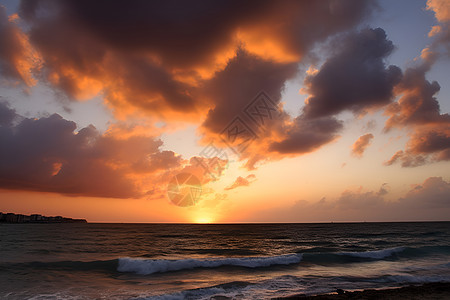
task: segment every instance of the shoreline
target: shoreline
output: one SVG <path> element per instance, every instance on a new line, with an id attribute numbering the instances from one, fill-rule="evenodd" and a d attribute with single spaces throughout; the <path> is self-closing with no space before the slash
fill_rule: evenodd
<path id="1" fill-rule="evenodd" d="M 88 223 L 86 219 L 75 219 L 67 217 L 59 216 L 46 216 L 39 214 L 34 214 L 28 215 L 13 213 L 6 213 L 0 212 L 0 223 L 7 224 L 46 224 L 69 223 Z"/>
<path id="2" fill-rule="evenodd" d="M 400 287 L 391 287 L 376 289 L 367 289 L 360 291 L 348 291 L 338 290 L 334 293 L 314 295 L 309 296 L 301 294 L 277 298 L 271 298 L 274 300 L 278 299 L 291 300 L 299 299 L 306 300 L 329 300 L 352 299 L 409 299 L 450 299 L 450 282 L 437 282 L 435 283 L 427 283 L 415 285 L 411 285 Z"/>

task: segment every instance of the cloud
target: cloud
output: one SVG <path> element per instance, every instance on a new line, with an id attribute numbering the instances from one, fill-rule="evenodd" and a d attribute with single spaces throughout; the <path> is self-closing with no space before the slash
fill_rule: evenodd
<path id="1" fill-rule="evenodd" d="M 382 184 L 382 185 L 377 193 L 378 196 L 383 196 L 387 194 L 388 194 L 389 191 L 388 190 L 389 187 L 387 183 L 386 183 Z"/>
<path id="2" fill-rule="evenodd" d="M 279 63 L 262 59 L 250 53 L 243 49 L 238 49 L 235 57 L 230 60 L 224 69 L 216 73 L 212 79 L 205 82 L 205 89 L 208 98 L 214 99 L 215 107 L 209 110 L 203 126 L 206 130 L 217 134 L 221 133 L 232 120 L 237 116 L 241 117 L 248 127 L 252 127 L 253 131 L 258 131 L 258 125 L 244 113 L 245 109 L 255 98 L 262 90 L 268 95 L 276 108 L 278 107 L 286 80 L 295 76 L 297 72 L 297 64 L 293 63 Z"/>
<path id="3" fill-rule="evenodd" d="M 431 82 L 426 79 L 426 74 L 430 69 L 436 58 L 427 57 L 416 67 L 408 68 L 405 72 L 402 80 L 397 87 L 397 93 L 401 96 L 399 100 L 389 105 L 386 109 L 385 114 L 391 117 L 386 122 L 385 129 L 389 130 L 396 127 L 401 128 L 408 125 L 420 125 L 444 123 L 450 122 L 450 115 L 446 114 L 440 114 L 440 108 L 439 103 L 435 97 L 436 93 L 440 90 L 439 84 L 435 81 Z"/>
<path id="4" fill-rule="evenodd" d="M 401 80 L 401 70 L 395 66 L 386 66 L 384 59 L 393 52 L 394 46 L 392 42 L 388 40 L 383 29 L 366 29 L 341 36 L 332 42 L 333 54 L 322 66 L 318 71 L 308 75 L 305 79 L 305 86 L 304 91 L 310 94 L 303 109 L 305 115 L 311 118 L 335 115 L 343 111 L 348 110 L 358 114 L 366 112 L 367 109 L 380 107 L 389 103 L 393 98 L 393 88 Z"/>
<path id="5" fill-rule="evenodd" d="M 16 23 L 17 19 L 17 15 L 7 16 L 6 9 L 4 6 L 0 5 L 0 74 L 6 79 L 16 85 L 22 83 L 24 83 L 29 86 L 34 85 L 35 80 L 32 76 L 32 69 L 36 67 L 38 63 L 36 55 L 32 50 L 27 37 L 20 29 Z"/>
<path id="6" fill-rule="evenodd" d="M 3 101 L 2 102 L 0 97 L 0 126 L 9 126 L 11 125 L 13 120 L 16 119 L 17 115 L 14 109 L 10 108 L 9 104 L 7 102 Z"/>
<path id="7" fill-rule="evenodd" d="M 229 165 L 229 160 L 225 157 L 220 157 L 216 156 L 212 157 L 207 157 L 195 156 L 190 158 L 189 164 L 184 167 L 181 172 L 188 172 L 193 174 L 199 178 L 202 184 L 205 184 L 211 181 L 215 181 L 220 179 Z"/>
<path id="8" fill-rule="evenodd" d="M 416 167 L 421 166 L 427 163 L 427 157 L 423 155 L 415 155 L 409 152 L 404 152 L 406 151 L 399 150 L 387 161 L 383 165 L 390 166 L 398 162 L 401 162 L 401 166 L 404 167 Z"/>
<path id="9" fill-rule="evenodd" d="M 445 181 L 442 177 L 430 177 L 421 184 L 413 185 L 413 188 L 403 197 L 399 199 L 400 203 L 405 204 L 412 206 L 416 206 L 420 208 L 427 208 L 448 209 L 450 206 L 450 182 Z"/>
<path id="10" fill-rule="evenodd" d="M 295 76 L 297 72 L 297 63 L 281 63 L 262 59 L 250 53 L 244 49 L 238 49 L 234 58 L 229 61 L 225 69 L 215 73 L 214 77 L 207 81 L 204 88 L 205 94 L 209 99 L 214 99 L 215 107 L 209 110 L 200 130 L 203 134 L 203 139 L 206 143 L 210 141 L 221 147 L 229 147 L 239 154 L 239 160 L 247 160 L 247 169 L 253 169 L 255 163 L 270 156 L 262 153 L 267 153 L 270 143 L 282 136 L 285 129 L 285 123 L 290 117 L 284 112 L 280 103 L 286 80 Z"/>
<path id="11" fill-rule="evenodd" d="M 417 66 L 409 68 L 405 71 L 404 76 L 397 88 L 397 93 L 401 96 L 398 101 L 391 104 L 386 108 L 385 113 L 389 118 L 386 122 L 385 127 L 385 131 L 389 131 L 395 128 L 408 128 L 410 138 L 407 143 L 405 151 L 399 151 L 392 156 L 393 157 L 384 164 L 391 165 L 401 160 L 402 167 L 417 167 L 432 162 L 446 160 L 450 160 L 450 115 L 446 113 L 441 115 L 439 103 L 435 96 L 440 89 L 439 84 L 435 81 L 431 82 L 426 79 L 426 74 L 430 69 L 436 58 L 436 54 L 425 48 L 422 56 L 422 60 Z"/>
<path id="12" fill-rule="evenodd" d="M 247 166 L 251 168 L 264 157 L 271 147 L 276 150 L 267 159 L 281 159 L 280 153 L 304 153 L 336 138 L 335 130 L 327 135 L 322 131 L 317 138 L 295 127 L 304 122 L 299 118 L 292 122 L 280 103 L 285 82 L 297 75 L 298 65 L 317 43 L 356 26 L 368 17 L 377 6 L 373 0 L 340 2 L 333 0 L 309 3 L 297 1 L 245 1 L 206 2 L 186 1 L 177 3 L 116 1 L 112 3 L 106 2 L 37 0 L 32 2 L 22 0 L 17 18 L 23 25 L 18 32 L 29 41 L 26 48 L 38 54 L 43 64 L 35 71 L 36 77 L 63 92 L 72 100 L 84 100 L 99 95 L 113 112 L 115 118 L 122 121 L 135 118 L 161 119 L 168 122 L 178 121 L 202 122 L 200 130 L 205 136 L 203 140 L 207 144 L 211 139 L 222 141 L 220 134 L 238 115 L 259 138 L 240 159 L 247 159 Z M 262 127 L 244 112 L 248 103 L 263 90 L 268 94 L 277 113 L 277 119 Z M 291 150 L 282 150 L 284 146 L 271 146 L 275 142 L 282 144 L 303 143 L 290 141 L 294 135 L 305 139 L 306 147 L 298 146 Z M 332 119 L 324 121 L 315 121 L 309 128 L 321 127 L 325 123 L 334 124 L 340 129 L 340 122 Z M 12 66 L 19 65 L 8 58 L 4 58 Z M 289 130 L 289 137 L 283 134 Z"/>
<path id="13" fill-rule="evenodd" d="M 450 211 L 450 183 L 439 177 L 430 177 L 420 184 L 412 185 L 410 190 L 406 192 L 403 196 L 394 201 L 385 199 L 389 194 L 385 188 L 386 184 L 383 184 L 378 192 L 373 191 L 365 192 L 361 190 L 353 191 L 344 191 L 338 199 L 335 204 L 338 210 L 358 211 L 363 214 L 372 219 L 377 218 L 383 219 L 385 218 L 394 219 L 396 215 L 405 220 L 427 220 L 428 218 L 445 220 L 449 217 L 443 213 L 436 214 L 436 210 Z M 374 213 L 369 213 L 372 209 Z"/>
<path id="14" fill-rule="evenodd" d="M 87 99 L 100 94 L 120 119 L 139 114 L 156 116 L 160 118 L 198 121 L 199 116 L 220 105 L 220 95 L 209 93 L 208 80 L 233 62 L 240 48 L 262 60 L 276 64 L 298 63 L 316 43 L 358 24 L 368 16 L 376 6 L 373 0 L 340 2 L 332 0 L 312 3 L 296 1 L 275 2 L 271 1 L 186 1 L 174 3 L 156 2 L 101 1 L 93 3 L 89 1 L 63 1 L 40 0 L 20 2 L 19 17 L 24 23 L 32 47 L 42 57 L 43 67 L 38 74 L 73 99 Z M 285 80 L 293 74 L 280 71 L 259 75 L 271 77 L 276 83 Z M 234 81 L 235 86 L 227 86 L 228 90 L 237 90 L 242 83 Z M 236 58 L 241 63 L 245 59 Z M 251 93 L 246 99 L 255 96 Z M 239 100 L 229 99 L 230 103 Z"/>
<path id="15" fill-rule="evenodd" d="M 435 40 L 432 46 L 433 51 L 439 51 L 439 47 L 442 46 L 446 49 L 448 55 L 450 55 L 450 7 L 446 0 L 428 0 L 426 9 L 434 12 L 435 16 L 439 23 L 438 25 L 433 26 L 428 35 L 435 38 Z"/>
<path id="16" fill-rule="evenodd" d="M 440 126 L 425 126 L 422 128 L 417 128 L 411 136 L 407 144 L 407 149 L 404 151 L 401 150 L 395 153 L 385 164 L 389 166 L 401 160 L 402 167 L 417 167 L 428 163 L 440 161 L 446 161 L 450 160 L 450 124 L 444 124 Z"/>
<path id="17" fill-rule="evenodd" d="M 443 0 L 428 0 L 427 3 L 427 9 L 429 10 L 433 10 L 435 13 L 436 19 L 441 22 L 443 22 L 450 21 L 450 8 L 447 1 Z"/>
<path id="18" fill-rule="evenodd" d="M 440 177 L 428 177 L 423 183 L 412 185 L 410 189 L 404 193 L 402 197 L 392 199 L 387 189 L 386 184 L 383 184 L 378 191 L 365 191 L 361 188 L 354 190 L 344 190 L 338 198 L 330 199 L 323 198 L 318 201 L 309 201 L 301 200 L 288 207 L 271 208 L 270 210 L 257 210 L 253 216 L 249 216 L 247 220 L 255 222 L 261 221 L 270 222 L 279 222 L 280 219 L 284 222 L 318 222 L 341 221 L 427 221 L 449 220 L 450 210 L 450 182 L 447 181 Z"/>
<path id="19" fill-rule="evenodd" d="M 348 110 L 361 114 L 372 108 L 378 108 L 390 103 L 394 95 L 394 87 L 401 79 L 401 70 L 395 66 L 386 66 L 384 60 L 394 49 L 392 42 L 387 39 L 385 32 L 380 28 L 375 29 L 367 29 L 338 36 L 330 43 L 333 47 L 332 54 L 316 72 L 309 72 L 304 82 L 306 86 L 302 91 L 309 94 L 302 111 L 291 124 L 285 126 L 285 135 L 270 145 L 270 150 L 286 154 L 300 154 L 314 151 L 322 146 L 335 140 L 343 127 L 342 122 L 334 117 L 343 111 Z M 364 143 L 353 153 L 362 153 L 370 140 L 369 135 L 360 141 Z"/>
<path id="20" fill-rule="evenodd" d="M 278 142 L 271 143 L 270 150 L 285 154 L 299 154 L 311 152 L 316 150 L 325 144 L 329 143 L 338 138 L 339 137 L 337 133 L 343 128 L 342 122 L 330 117 L 318 118 L 310 120 L 301 115 L 295 119 L 292 125 L 288 130 L 284 139 Z"/>
<path id="21" fill-rule="evenodd" d="M 264 36 L 267 44 L 278 42 L 285 51 L 301 54 L 312 47 L 313 43 L 334 33 L 352 27 L 368 15 L 375 6 L 374 1 L 352 1 L 341 3 L 334 1 L 327 1 L 320 3 L 308 3 L 293 1 L 277 3 L 270 1 L 220 1 L 216 2 L 200 1 L 186 1 L 174 3 L 156 2 L 138 2 L 117 1 L 113 3 L 102 1 L 94 3 L 87 1 L 48 1 L 42 0 L 31 3 L 25 1 L 21 2 L 21 17 L 34 25 L 33 34 L 38 34 L 39 30 L 50 29 L 49 36 L 60 29 L 48 27 L 57 21 L 63 31 L 83 31 L 91 36 L 96 37 L 109 48 L 127 52 L 136 50 L 155 54 L 164 65 L 182 67 L 188 65 L 192 67 L 212 58 L 230 44 L 236 44 L 235 38 L 241 37 L 251 48 L 264 47 L 264 42 L 255 42 L 259 37 Z M 47 13 L 41 14 L 44 9 Z"/>
<path id="22" fill-rule="evenodd" d="M 371 141 L 374 137 L 372 133 L 371 135 L 370 133 L 359 137 L 352 146 L 352 154 L 357 157 L 362 157 L 362 156 L 364 152 L 371 143 Z"/>
<path id="23" fill-rule="evenodd" d="M 226 190 L 230 190 L 234 189 L 238 187 L 245 186 L 249 186 L 255 179 L 256 181 L 256 176 L 253 174 L 251 174 L 245 177 L 245 178 L 240 176 L 236 178 L 236 179 L 233 184 L 232 184 L 224 189 Z"/>
<path id="24" fill-rule="evenodd" d="M 430 128 L 426 128 L 416 131 L 413 135 L 408 143 L 408 146 L 411 151 L 416 154 L 435 154 L 437 160 L 450 160 L 450 122 L 441 126 L 433 126 Z"/>
<path id="25" fill-rule="evenodd" d="M 113 197 L 122 198 L 135 198 L 144 195 L 150 189 L 147 174 L 155 181 L 167 170 L 181 167 L 182 159 L 172 151 L 160 151 L 161 141 L 151 137 L 141 136 L 132 136 L 122 140 L 106 134 L 100 134 L 92 125 L 76 131 L 77 125 L 73 122 L 64 119 L 56 113 L 39 119 L 25 118 L 18 115 L 4 103 L 0 101 L 0 142 L 2 146 L 0 150 L 0 187 L 7 189 L 16 189 L 59 193 L 76 196 Z"/>

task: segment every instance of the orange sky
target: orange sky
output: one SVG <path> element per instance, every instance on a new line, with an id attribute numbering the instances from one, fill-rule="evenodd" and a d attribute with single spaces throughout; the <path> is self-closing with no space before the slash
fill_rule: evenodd
<path id="1" fill-rule="evenodd" d="M 391 3 L 387 1 L 309 2 L 204 3 L 204 7 L 193 7 L 189 1 L 179 3 L 176 11 L 163 3 L 127 3 L 127 14 L 118 3 L 105 7 L 98 3 L 43 1 L 35 5 L 6 1 L 0 8 L 0 85 L 0 211 L 30 214 L 61 215 L 97 222 L 288 222 L 447 220 L 450 213 L 450 85 L 448 73 L 450 46 L 450 5 L 442 0 Z M 168 183 L 182 180 L 186 174 L 201 183 L 197 187 L 181 182 L 174 192 Z M 174 204 L 173 194 L 184 199 L 189 205 Z"/>

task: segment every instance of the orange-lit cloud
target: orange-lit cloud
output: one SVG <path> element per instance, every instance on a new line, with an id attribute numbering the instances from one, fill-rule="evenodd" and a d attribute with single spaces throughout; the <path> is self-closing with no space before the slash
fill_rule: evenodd
<path id="1" fill-rule="evenodd" d="M 354 26 L 370 13 L 375 4 L 371 1 L 351 1 L 343 3 L 328 1 L 319 3 L 256 1 L 229 1 L 225 3 L 213 2 L 192 3 L 188 1 L 178 2 L 175 9 L 166 3 L 140 2 L 117 2 L 51 1 L 41 0 L 32 3 L 25 1 L 20 4 L 19 15 L 29 28 L 26 33 L 29 37 L 32 47 L 42 56 L 44 63 L 43 73 L 49 82 L 75 99 L 86 99 L 98 94 L 102 95 L 119 119 L 136 114 L 146 114 L 168 119 L 198 120 L 198 116 L 217 106 L 216 95 L 212 98 L 205 96 L 205 90 L 215 83 L 209 81 L 215 73 L 227 68 L 239 48 L 265 61 L 280 64 L 297 63 L 317 43 L 336 33 Z M 282 82 L 293 75 L 271 74 L 261 74 L 276 80 L 275 76 L 281 75 Z M 240 86 L 230 86 L 227 88 L 237 90 Z M 125 14 L 122 7 L 127 7 Z"/>
<path id="2" fill-rule="evenodd" d="M 30 86 L 34 85 L 36 81 L 32 74 L 33 69 L 40 67 L 40 61 L 39 56 L 30 45 L 27 35 L 23 33 L 17 24 L 19 18 L 16 14 L 8 17 L 4 6 L 0 5 L 0 74 L 15 84 L 25 83 L 25 85 Z"/>
<path id="3" fill-rule="evenodd" d="M 428 0 L 427 3 L 427 9 L 430 10 L 434 11 L 436 18 L 439 22 L 443 22 L 450 21 L 450 6 L 447 0 Z"/>
<path id="4" fill-rule="evenodd" d="M 2 146 L 0 150 L 0 188 L 36 191 L 53 192 L 76 196 L 131 198 L 141 197 L 146 195 L 165 194 L 164 187 L 172 176 L 183 171 L 194 173 L 205 183 L 221 176 L 228 162 L 216 157 L 210 158 L 196 157 L 187 162 L 172 151 L 162 151 L 158 148 L 162 145 L 162 141 L 150 136 L 134 135 L 116 138 L 110 131 L 102 134 L 91 125 L 76 132 L 76 124 L 56 114 L 38 119 L 28 119 L 18 115 L 5 102 L 0 102 L 0 139 Z"/>
<path id="5" fill-rule="evenodd" d="M 31 42 L 26 48 L 38 53 L 44 63 L 38 74 L 72 99 L 83 100 L 99 95 L 114 113 L 115 118 L 125 121 L 129 118 L 153 118 L 171 121 L 203 122 L 200 132 L 205 135 L 203 141 L 215 140 L 230 122 L 245 110 L 247 104 L 263 89 L 269 95 L 279 116 L 263 128 L 248 118 L 244 119 L 259 137 L 241 157 L 251 169 L 260 160 L 280 159 L 285 155 L 310 152 L 335 139 L 342 125 L 335 119 L 313 121 L 307 125 L 302 116 L 292 120 L 283 110 L 280 103 L 285 82 L 297 76 L 298 64 L 316 44 L 361 22 L 375 6 L 374 1 L 352 1 L 340 3 L 331 1 L 309 3 L 260 1 L 197 4 L 188 2 L 177 3 L 177 13 L 165 3 L 114 3 L 71 1 L 57 2 L 42 0 L 33 3 L 23 1 L 20 6 L 19 16 L 26 26 L 25 32 L 16 29 Z M 4 60 L 15 66 L 15 62 L 5 56 Z M 320 129 L 317 137 L 310 129 Z M 122 13 L 122 6 L 127 6 L 127 13 Z M 262 154 L 269 151 L 273 152 L 268 157 Z"/>
<path id="6" fill-rule="evenodd" d="M 450 115 L 446 114 L 441 114 L 439 103 L 435 96 L 440 89 L 439 85 L 436 81 L 431 82 L 426 79 L 426 74 L 437 57 L 434 53 L 427 50 L 422 54 L 422 60 L 416 67 L 408 68 L 405 72 L 402 81 L 397 87 L 397 93 L 401 96 L 399 100 L 391 104 L 386 108 L 385 113 L 390 118 L 386 121 L 385 130 L 389 131 L 394 128 L 408 128 L 410 137 L 405 150 L 401 150 L 395 153 L 385 164 L 390 165 L 400 161 L 403 167 L 416 167 L 431 162 L 446 160 L 450 160 Z"/>
<path id="7" fill-rule="evenodd" d="M 162 152 L 158 149 L 162 142 L 152 138 L 135 136 L 127 139 L 117 139 L 108 135 L 101 135 L 92 125 L 75 132 L 76 126 L 74 122 L 68 121 L 56 114 L 38 119 L 27 119 L 18 115 L 4 103 L 1 103 L 1 144 L 6 146 L 0 148 L 1 157 L 0 168 L 0 184 L 2 188 L 19 189 L 39 191 L 48 191 L 71 195 L 99 196 L 104 197 L 138 197 L 145 193 L 145 187 L 133 180 L 133 174 L 140 173 L 156 173 L 163 169 L 174 167 L 180 165 L 180 158 L 167 151 Z"/>
<path id="8" fill-rule="evenodd" d="M 364 152 L 370 144 L 372 139 L 374 138 L 373 134 L 371 134 L 370 133 L 359 137 L 352 146 L 352 154 L 357 157 L 362 157 L 362 156 Z"/>
<path id="9" fill-rule="evenodd" d="M 436 52 L 439 52 L 439 46 L 444 46 L 447 51 L 447 55 L 450 55 L 450 6 L 447 0 L 427 0 L 427 10 L 433 11 L 437 20 L 439 24 L 432 27 L 428 36 L 436 38 L 432 46 Z"/>
<path id="10" fill-rule="evenodd" d="M 251 174 L 245 177 L 240 176 L 229 186 L 224 189 L 226 190 L 230 190 L 234 189 L 238 187 L 245 186 L 249 186 L 256 178 L 257 177 L 253 174 Z"/>
<path id="11" fill-rule="evenodd" d="M 437 54 L 432 46 L 423 51 L 421 59 L 429 63 L 427 68 L 410 68 L 403 73 L 398 67 L 386 64 L 395 47 L 382 28 L 355 30 L 376 6 L 373 1 L 249 1 L 203 2 L 182 1 L 174 3 L 156 2 L 37 0 L 21 2 L 19 14 L 9 17 L 1 7 L 0 66 L 3 77 L 31 85 L 38 79 L 75 101 L 99 96 L 114 113 L 113 124 L 103 133 L 90 126 L 76 132 L 76 124 L 55 114 L 40 119 L 22 118 L 4 105 L 0 106 L 0 121 L 3 125 L 5 147 L 1 158 L 2 186 L 6 188 L 52 191 L 65 194 L 110 197 L 142 197 L 158 198 L 165 194 L 165 184 L 178 172 L 191 172 L 206 185 L 221 177 L 229 162 L 226 158 L 196 156 L 183 158 L 175 152 L 161 150 L 162 143 L 158 137 L 175 123 L 191 122 L 197 124 L 202 144 L 213 143 L 223 149 L 249 142 L 238 154 L 249 170 L 257 167 L 258 163 L 310 153 L 339 139 L 344 126 L 339 114 L 349 111 L 359 116 L 371 111 L 387 107 L 387 129 L 413 127 L 407 148 L 402 152 L 413 156 L 411 165 L 419 165 L 421 156 L 431 156 L 422 161 L 447 159 L 447 115 L 440 114 L 435 95 L 439 89 L 438 83 L 425 81 L 425 74 Z M 283 92 L 288 80 L 296 80 L 300 64 L 316 62 L 312 48 L 326 41 L 324 64 L 308 70 L 304 82 L 307 101 L 298 114 L 290 115 L 283 109 Z M 428 7 L 434 10 L 441 27 L 448 19 L 443 2 L 429 0 Z M 361 156 L 373 137 L 365 135 L 354 144 L 354 153 Z M 47 141 L 49 146 L 30 144 L 30 137 Z M 247 184 L 250 179 L 241 177 L 228 188 Z M 253 102 L 262 91 L 270 98 L 267 102 Z M 235 137 L 233 131 L 240 132 L 245 127 L 250 135 Z M 432 31 L 435 38 L 442 36 L 444 27 Z M 161 119 L 170 125 L 159 128 L 154 124 Z M 407 156 L 398 154 L 392 163 Z M 235 121 L 244 127 L 232 127 Z M 395 96 L 401 99 L 393 103 Z"/>
<path id="12" fill-rule="evenodd" d="M 445 124 L 422 126 L 418 127 L 411 135 L 410 139 L 407 144 L 407 147 L 405 151 L 400 150 L 393 155 L 385 164 L 387 165 L 391 165 L 399 161 L 403 167 L 417 167 L 429 163 L 439 161 L 446 161 L 450 160 L 450 123 Z"/>

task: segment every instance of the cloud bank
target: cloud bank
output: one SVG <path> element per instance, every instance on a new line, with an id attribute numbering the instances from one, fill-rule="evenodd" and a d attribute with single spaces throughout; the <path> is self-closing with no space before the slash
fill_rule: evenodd
<path id="1" fill-rule="evenodd" d="M 409 140 L 405 148 L 395 153 L 386 165 L 398 163 L 405 167 L 419 166 L 430 162 L 450 160 L 450 115 L 441 113 L 436 95 L 440 88 L 439 83 L 427 81 L 426 74 L 449 45 L 449 9 L 444 0 L 428 0 L 427 9 L 434 11 L 439 24 L 430 33 L 434 43 L 423 51 L 420 61 L 405 70 L 386 62 L 396 47 L 382 28 L 362 27 L 377 7 L 376 2 L 371 0 L 329 1 L 162 1 L 156 2 L 134 1 L 37 0 L 21 2 L 18 14 L 7 16 L 5 7 L 0 6 L 0 75 L 5 83 L 28 88 L 38 83 L 45 84 L 67 96 L 72 101 L 86 100 L 98 95 L 113 112 L 116 119 L 125 122 L 138 118 L 146 118 L 155 121 L 196 123 L 204 145 L 213 142 L 221 148 L 245 144 L 238 153 L 248 169 L 254 169 L 258 163 L 311 153 L 338 139 L 345 127 L 340 114 L 350 112 L 357 117 L 381 109 L 387 117 L 385 130 L 408 130 Z M 3 103 L 0 107 L 0 119 L 2 144 L 0 172 L 2 188 L 50 191 L 72 195 L 86 195 L 108 197 L 139 197 L 158 189 L 149 187 L 142 181 L 157 183 L 170 180 L 174 170 L 189 170 L 202 177 L 202 182 L 208 182 L 221 176 L 228 161 L 217 158 L 195 157 L 184 159 L 174 152 L 160 150 L 162 143 L 156 135 L 136 134 L 120 135 L 112 131 L 102 133 L 91 126 L 77 130 L 76 124 L 55 114 L 40 119 L 24 118 Z M 303 82 L 307 100 L 297 114 L 289 115 L 283 108 L 283 93 L 287 81 L 298 79 L 299 64 L 314 61 L 312 50 L 319 45 L 326 45 L 327 51 L 323 64 L 308 73 Z M 362 156 L 374 135 L 368 134 L 359 138 L 352 147 L 352 154 Z M 234 134 L 245 130 L 249 133 L 245 137 Z M 246 183 L 243 177 L 236 187 Z M 214 165 L 212 172 L 204 165 Z M 268 99 L 257 99 L 262 94 Z"/>
<path id="2" fill-rule="evenodd" d="M 269 211 L 261 210 L 256 211 L 254 215 L 248 216 L 248 219 L 253 222 L 269 222 L 278 220 L 282 218 L 284 222 L 312 222 L 323 221 L 327 222 L 331 221 L 359 221 L 404 221 L 417 220 L 432 221 L 447 220 L 450 212 L 450 183 L 440 177 L 429 177 L 420 184 L 415 184 L 401 197 L 394 199 L 390 198 L 386 184 L 383 184 L 378 191 L 365 191 L 361 188 L 354 190 L 345 190 L 336 199 L 327 199 L 323 198 L 318 201 L 308 201 L 302 200 L 296 201 L 291 207 L 283 207 L 273 208 Z"/>

